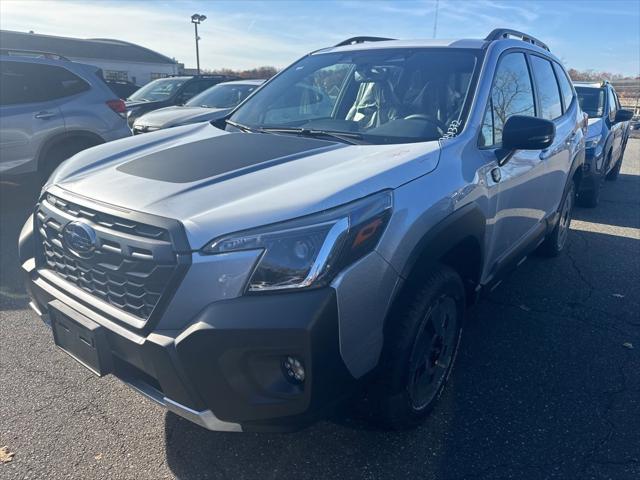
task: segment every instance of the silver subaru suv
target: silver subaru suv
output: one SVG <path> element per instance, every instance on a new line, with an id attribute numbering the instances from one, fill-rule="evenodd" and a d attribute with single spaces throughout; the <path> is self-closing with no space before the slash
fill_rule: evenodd
<path id="1" fill-rule="evenodd" d="M 112 374 L 171 411 L 209 429 L 226 431 L 291 430 L 308 424 L 354 392 L 365 392 L 378 422 L 393 429 L 415 426 L 434 408 L 454 365 L 467 308 L 535 249 L 554 257 L 564 248 L 584 158 L 584 118 L 565 70 L 542 42 L 524 33 L 501 29 L 480 40 L 400 41 L 363 36 L 308 54 L 273 78 L 216 125 L 202 123 L 163 130 L 99 146 L 69 159 L 52 175 L 19 239 L 20 255 L 34 309 L 52 328 L 55 344 L 98 375 Z"/>
<path id="2" fill-rule="evenodd" d="M 82 150 L 98 144 L 132 135 L 125 118 L 126 110 L 124 102 L 117 98 L 102 78 L 102 73 L 97 67 L 74 62 L 55 54 L 44 52 L 0 49 L 0 176 L 6 177 L 24 174 L 38 173 L 43 183 L 61 162 Z"/>

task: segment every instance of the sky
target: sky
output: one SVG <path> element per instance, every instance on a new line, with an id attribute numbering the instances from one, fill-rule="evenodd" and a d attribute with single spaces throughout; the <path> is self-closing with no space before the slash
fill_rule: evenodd
<path id="1" fill-rule="evenodd" d="M 123 0 L 82 1 L 68 0 L 0 0 L 0 28 L 4 29 L 83 38 L 114 38 L 139 44 L 173 58 L 189 67 L 195 66 L 194 31 L 189 19 L 194 12 L 208 17 L 199 27 L 201 68 L 215 69 L 224 68 L 244 69 L 267 65 L 284 67 L 310 51 L 331 45 L 352 36 L 369 35 L 397 38 L 433 38 L 436 0 L 370 0 L 366 1 L 328 0 L 153 1 Z M 506 27 L 524 31 L 539 38 L 550 46 L 552 52 L 569 67 L 584 70 L 590 69 L 635 76 L 640 74 L 640 0 L 439 0 L 437 38 L 482 38 L 495 27 Z"/>

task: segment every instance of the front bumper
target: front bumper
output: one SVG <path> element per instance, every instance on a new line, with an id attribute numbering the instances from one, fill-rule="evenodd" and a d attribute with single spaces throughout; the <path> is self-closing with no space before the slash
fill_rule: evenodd
<path id="1" fill-rule="evenodd" d="M 341 358 L 338 343 L 338 316 L 335 290 L 328 288 L 308 292 L 266 296 L 243 297 L 209 305 L 182 331 L 157 331 L 143 337 L 125 329 L 100 316 L 42 278 L 29 260 L 24 266 L 32 308 L 48 323 L 48 304 L 56 299 L 78 314 L 88 318 L 104 327 L 113 364 L 112 373 L 144 395 L 174 412 L 210 430 L 231 431 L 286 431 L 299 429 L 310 424 L 351 391 L 356 381 L 348 372 Z M 282 360 L 288 356 L 299 358 L 305 366 L 306 379 L 300 386 L 288 382 L 282 368 Z"/>
<path id="2" fill-rule="evenodd" d="M 180 330 L 137 331 L 102 315 L 82 298 L 73 296 L 73 289 L 66 290 L 51 282 L 37 269 L 34 258 L 23 253 L 33 251 L 33 237 L 28 222 L 20 237 L 21 260 L 32 307 L 48 324 L 50 301 L 62 302 L 71 317 L 86 318 L 103 327 L 111 361 L 110 372 L 147 397 L 177 414 L 210 430 L 227 431 L 290 431 L 305 427 L 320 417 L 335 404 L 353 391 L 356 381 L 346 367 L 341 356 L 339 342 L 338 307 L 335 290 L 330 287 L 304 292 L 246 296 L 211 303 L 190 318 Z M 301 385 L 287 380 L 282 364 L 287 355 L 297 357 L 305 367 L 306 377 Z"/>

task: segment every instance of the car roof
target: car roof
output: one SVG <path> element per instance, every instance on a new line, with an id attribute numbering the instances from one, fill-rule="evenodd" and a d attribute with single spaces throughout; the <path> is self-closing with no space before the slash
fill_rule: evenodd
<path id="1" fill-rule="evenodd" d="M 154 79 L 153 81 L 164 80 L 188 80 L 196 77 L 192 76 L 165 76 L 167 77 L 162 77 Z"/>
<path id="2" fill-rule="evenodd" d="M 222 82 L 216 85 L 227 85 L 231 84 L 246 85 L 259 85 L 265 82 L 267 80 L 261 79 L 248 79 L 244 80 L 235 80 L 226 82 Z"/>
<path id="3" fill-rule="evenodd" d="M 84 72 L 84 73 L 91 72 L 96 72 L 100 70 L 99 68 L 93 65 L 73 61 L 66 59 L 58 59 L 26 55 L 0 54 L 0 61 L 8 61 L 32 64 L 36 64 L 54 66 L 63 67 L 70 71 L 75 73 Z"/>
<path id="4" fill-rule="evenodd" d="M 314 51 L 310 55 L 337 52 L 362 51 L 379 49 L 428 48 L 453 48 L 469 50 L 484 50 L 491 46 L 504 50 L 511 48 L 525 49 L 561 63 L 559 59 L 552 54 L 548 46 L 538 39 L 530 35 L 516 30 L 501 28 L 495 28 L 483 39 L 474 38 L 452 39 L 424 39 L 400 40 L 378 37 L 359 36 L 347 39 L 333 46 Z"/>
<path id="5" fill-rule="evenodd" d="M 386 40 L 353 44 L 340 46 L 330 47 L 319 50 L 313 53 L 321 53 L 377 49 L 400 48 L 423 48 L 430 47 L 434 48 L 441 47 L 457 48 L 480 49 L 486 46 L 488 42 L 481 39 L 459 39 L 455 40 L 447 39 L 417 39 L 413 40 Z"/>

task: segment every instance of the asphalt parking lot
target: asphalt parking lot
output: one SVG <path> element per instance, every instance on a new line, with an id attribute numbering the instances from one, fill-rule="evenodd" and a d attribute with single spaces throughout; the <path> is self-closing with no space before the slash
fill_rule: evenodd
<path id="1" fill-rule="evenodd" d="M 486 300 L 480 302 L 466 328 L 457 367 L 437 409 L 424 426 L 413 432 L 391 433 L 369 429 L 352 406 L 307 430 L 293 434 L 229 434 L 209 432 L 168 413 L 112 378 L 98 379 L 55 348 L 48 330 L 28 308 L 16 260 L 16 238 L 35 194 L 33 187 L 4 184 L 0 186 L 0 444 L 16 454 L 10 463 L 0 464 L 0 479 L 95 478 L 326 479 L 416 479 L 640 479 L 640 139 L 631 139 L 617 183 L 606 182 L 599 208 L 575 210 L 569 249 L 558 259 L 531 258 Z"/>

